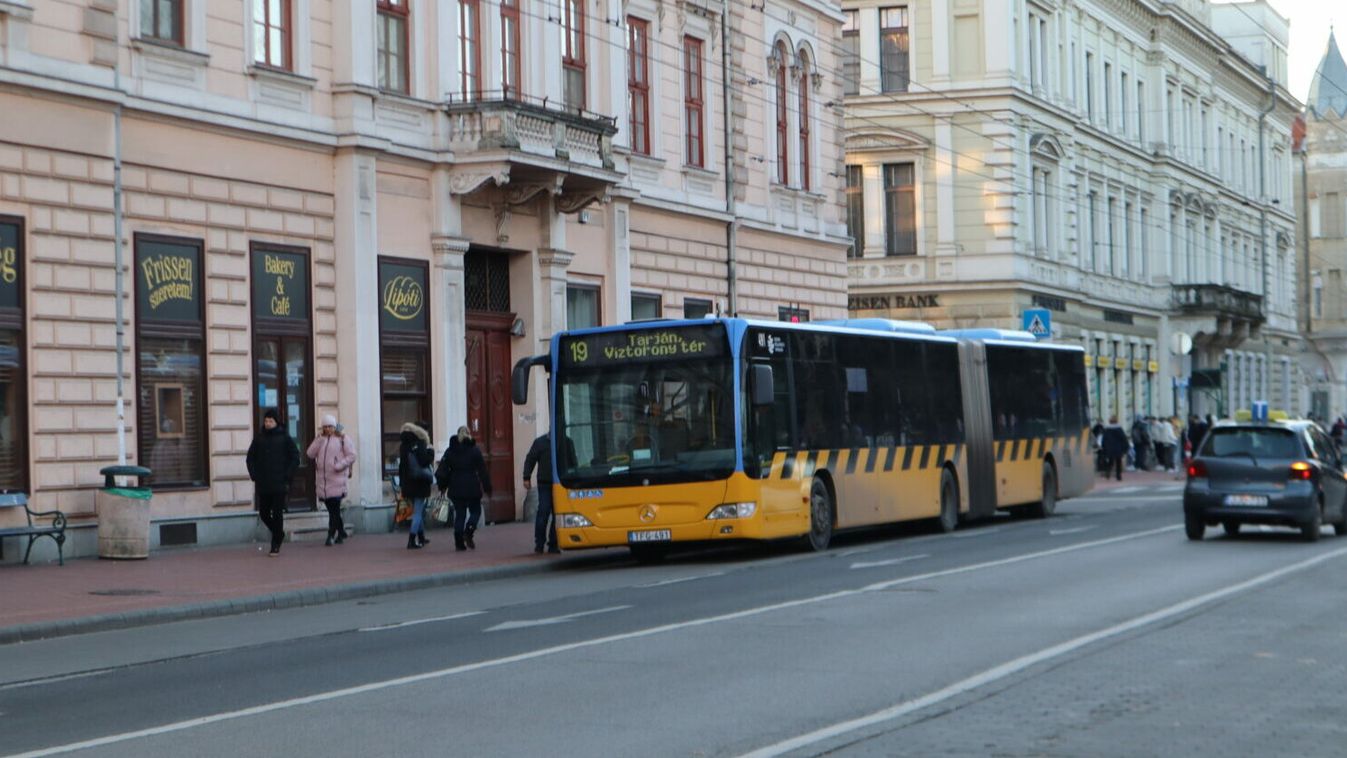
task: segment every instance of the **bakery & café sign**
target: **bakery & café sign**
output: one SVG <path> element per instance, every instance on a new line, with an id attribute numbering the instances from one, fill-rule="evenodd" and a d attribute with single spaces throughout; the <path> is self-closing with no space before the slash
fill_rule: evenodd
<path id="1" fill-rule="evenodd" d="M 306 320 L 309 316 L 308 294 L 309 289 L 307 257 L 300 253 L 271 250 L 254 250 L 252 265 L 253 307 L 255 317 L 266 319 L 293 319 Z"/>

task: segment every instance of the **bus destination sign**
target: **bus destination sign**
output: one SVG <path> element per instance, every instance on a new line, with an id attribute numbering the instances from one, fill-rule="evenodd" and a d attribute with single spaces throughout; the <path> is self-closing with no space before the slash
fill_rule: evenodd
<path id="1" fill-rule="evenodd" d="M 561 366 L 571 368 L 685 360 L 720 357 L 725 351 L 724 328 L 699 326 L 690 328 L 663 328 L 601 333 L 563 338 L 560 345 L 561 351 L 560 360 Z"/>

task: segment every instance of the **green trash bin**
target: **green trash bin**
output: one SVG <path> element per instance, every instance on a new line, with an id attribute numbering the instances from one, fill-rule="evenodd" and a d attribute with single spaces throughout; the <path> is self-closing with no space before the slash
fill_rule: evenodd
<path id="1" fill-rule="evenodd" d="M 115 484 L 115 477 L 126 476 L 141 478 L 149 476 L 151 470 L 136 466 L 110 466 L 99 471 L 105 478 L 104 487 L 96 492 L 96 509 L 98 520 L 98 554 L 100 558 L 115 559 L 146 559 L 149 555 L 151 490 L 144 486 L 120 487 Z"/>

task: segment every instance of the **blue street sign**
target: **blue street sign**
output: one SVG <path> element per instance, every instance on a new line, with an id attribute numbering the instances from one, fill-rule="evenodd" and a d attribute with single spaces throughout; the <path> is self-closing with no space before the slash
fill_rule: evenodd
<path id="1" fill-rule="evenodd" d="M 1267 421 L 1269 417 L 1269 413 L 1268 402 L 1263 400 L 1256 400 L 1252 402 L 1251 411 L 1252 420 L 1257 421 Z"/>
<path id="2" fill-rule="evenodd" d="M 1047 309 L 1025 309 L 1022 314 L 1022 330 L 1032 334 L 1039 339 L 1046 339 L 1051 337 L 1051 311 Z"/>

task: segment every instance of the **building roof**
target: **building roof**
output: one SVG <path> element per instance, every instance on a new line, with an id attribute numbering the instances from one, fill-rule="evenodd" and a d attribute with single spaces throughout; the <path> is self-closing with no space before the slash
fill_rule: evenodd
<path id="1" fill-rule="evenodd" d="M 1309 94 L 1308 105 L 1312 112 L 1320 118 L 1330 118 L 1347 116 L 1347 65 L 1338 47 L 1334 33 L 1331 29 L 1326 51 L 1314 76 Z"/>

